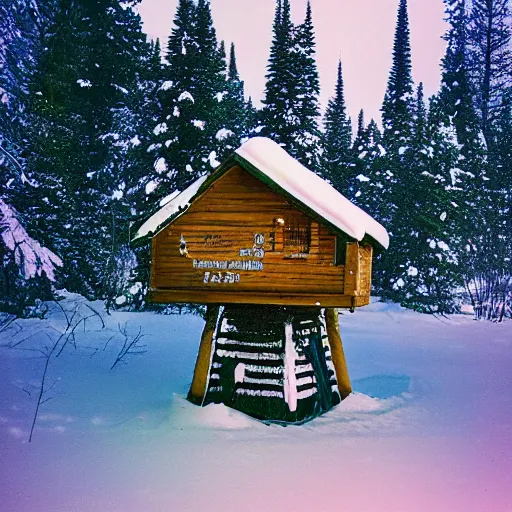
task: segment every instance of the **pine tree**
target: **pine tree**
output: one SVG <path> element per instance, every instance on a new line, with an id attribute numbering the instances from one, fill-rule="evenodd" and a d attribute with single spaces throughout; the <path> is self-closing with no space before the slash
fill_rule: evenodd
<path id="1" fill-rule="evenodd" d="M 324 121 L 325 130 L 322 139 L 322 175 L 336 188 L 341 192 L 346 195 L 348 194 L 348 188 L 349 174 L 352 168 L 353 155 L 351 145 L 352 132 L 350 122 L 347 116 L 345 101 L 341 59 L 338 64 L 338 71 L 334 97 L 329 100 L 326 110 Z M 360 126 L 361 133 L 365 129 Z M 361 119 L 361 126 L 363 122 Z"/>
<path id="2" fill-rule="evenodd" d="M 356 139 L 363 136 L 365 130 L 364 111 L 365 110 L 361 109 L 358 115 L 358 121 L 357 128 Z"/>
<path id="3" fill-rule="evenodd" d="M 469 65 L 468 56 L 466 0 L 445 0 L 447 20 L 451 26 L 444 37 L 447 42 L 447 50 L 442 62 L 443 73 L 440 95 L 443 104 L 443 109 L 455 127 L 457 134 L 457 140 L 462 144 L 471 143 L 477 136 L 479 128 L 475 110 L 473 104 L 473 95 L 468 74 Z"/>
<path id="4" fill-rule="evenodd" d="M 251 97 L 249 97 L 245 105 L 245 119 L 246 129 L 244 134 L 244 138 L 248 138 L 250 137 L 259 135 L 261 130 L 261 125 L 259 124 L 260 118 L 260 112 L 254 107 L 253 102 Z"/>
<path id="5" fill-rule="evenodd" d="M 411 168 L 406 193 L 401 203 L 401 208 L 407 212 L 407 222 L 400 225 L 396 232 L 395 240 L 400 249 L 391 256 L 394 261 L 394 265 L 389 265 L 388 277 L 393 286 L 383 294 L 388 298 L 399 302 L 404 306 L 423 312 L 444 314 L 455 312 L 457 305 L 453 292 L 462 282 L 457 268 L 456 235 L 455 225 L 457 212 L 449 186 L 451 182 L 450 176 L 458 155 L 455 138 L 443 128 L 437 100 L 432 99 L 427 117 L 423 96 L 423 88 L 421 83 L 417 91 L 413 119 L 413 134 L 410 150 L 404 155 Z"/>
<path id="6" fill-rule="evenodd" d="M 25 315 L 36 299 L 49 300 L 53 295 L 50 283 L 55 277 L 55 262 L 58 258 L 44 249 L 26 230 L 26 217 L 17 209 L 26 207 L 28 190 L 38 185 L 28 178 L 27 165 L 23 153 L 27 140 L 26 132 L 29 121 L 27 114 L 27 106 L 30 100 L 28 85 L 34 61 L 41 49 L 39 34 L 51 13 L 52 2 L 47 2 L 44 9 L 39 9 L 36 0 L 12 0 L 8 2 L 0 2 L 0 270 L 0 310 L 17 315 Z"/>
<path id="7" fill-rule="evenodd" d="M 393 62 L 382 110 L 384 131 L 382 144 L 384 149 L 382 157 L 384 172 L 380 169 L 368 178 L 371 185 L 375 181 L 381 187 L 380 194 L 384 199 L 383 208 L 376 213 L 389 230 L 393 249 L 383 254 L 376 262 L 376 284 L 382 296 L 421 311 L 446 313 L 454 311 L 455 305 L 451 294 L 458 278 L 456 271 L 457 255 L 456 248 L 452 246 L 454 219 L 451 195 L 448 191 L 454 159 L 454 146 L 441 137 L 447 131 L 439 129 L 438 115 L 432 115 L 428 123 L 422 84 L 420 84 L 414 98 L 411 65 L 410 38 L 406 0 L 400 0 L 393 54 Z"/>
<path id="8" fill-rule="evenodd" d="M 290 60 L 290 56 L 293 46 L 293 25 L 291 20 L 289 0 L 277 0 L 273 28 L 273 37 L 269 60 L 264 102 L 264 107 L 261 112 L 261 134 L 271 138 L 281 145 L 287 150 L 291 151 L 293 140 L 291 135 L 298 122 L 293 111 L 293 100 L 295 85 L 295 79 Z"/>
<path id="9" fill-rule="evenodd" d="M 410 135 L 411 125 L 411 102 L 413 90 L 410 39 L 410 33 L 407 6 L 407 0 L 400 0 L 399 4 L 393 51 L 393 61 L 382 109 L 382 120 L 384 131 L 384 139 L 388 145 L 392 143 L 399 144 L 403 141 L 407 143 Z"/>
<path id="10" fill-rule="evenodd" d="M 386 173 L 388 177 L 386 190 L 389 200 L 387 211 L 383 213 L 381 220 L 385 222 L 392 233 L 396 233 L 399 224 L 406 221 L 406 212 L 402 211 L 396 219 L 396 214 L 400 207 L 400 202 L 403 198 L 402 188 L 407 187 L 407 183 L 410 177 L 410 167 L 406 160 L 405 152 L 410 147 L 412 135 L 413 115 L 413 88 L 409 25 L 407 7 L 407 0 L 400 0 L 399 4 L 393 51 L 393 61 L 382 109 L 383 136 L 382 141 L 386 158 Z"/>
<path id="11" fill-rule="evenodd" d="M 425 105 L 424 94 L 424 87 L 422 81 L 417 88 L 417 92 L 415 106 L 413 113 L 412 136 L 413 141 L 414 141 L 421 145 L 425 141 L 427 118 L 427 113 Z"/>
<path id="12" fill-rule="evenodd" d="M 478 110 L 482 131 L 489 146 L 493 144 L 493 126 L 503 105 L 502 98 L 512 86 L 512 51 L 510 46 L 512 33 L 512 21 L 509 0 L 473 0 L 469 18 L 468 39 L 469 49 L 469 71 L 476 99 L 475 104 Z"/>
<path id="13" fill-rule="evenodd" d="M 364 111 L 365 110 L 361 109 L 358 114 L 357 125 L 357 129 L 354 140 L 352 146 L 352 153 L 355 161 L 357 162 L 358 156 L 363 152 L 366 139 L 366 129 L 364 117 Z"/>
<path id="14" fill-rule="evenodd" d="M 196 6 L 191 0 L 180 0 L 174 22 L 175 26 L 169 38 L 160 98 L 162 109 L 162 117 L 153 130 L 159 141 L 149 147 L 156 159 L 154 164 L 160 186 L 155 193 L 160 196 L 168 195 L 174 188 L 182 189 L 192 181 L 218 164 L 218 154 L 224 143 L 215 137 L 222 127 L 222 103 L 226 94 L 226 64 L 216 38 L 216 33 L 213 25 L 208 0 L 199 0 Z"/>
<path id="15" fill-rule="evenodd" d="M 375 120 L 371 119 L 367 127 L 361 130 L 354 144 L 354 169 L 348 185 L 349 197 L 359 206 L 379 221 L 385 214 L 387 203 L 389 199 L 387 192 L 389 188 L 388 183 L 392 177 L 389 172 L 385 172 L 386 152 L 382 145 L 382 135 Z M 359 115 L 360 129 L 363 125 L 363 116 Z"/>
<path id="16" fill-rule="evenodd" d="M 511 261 L 512 247 L 512 109 L 511 96 L 505 93 L 500 110 L 496 115 L 492 126 L 493 141 L 488 150 L 487 162 L 488 166 L 487 178 L 481 193 L 482 200 L 478 218 L 480 222 L 478 235 L 469 246 L 473 249 L 469 261 L 472 272 L 468 272 L 469 288 L 476 310 L 477 317 L 495 321 L 502 321 L 508 306 L 508 314 L 510 315 L 512 303 L 512 265 Z"/>
<path id="17" fill-rule="evenodd" d="M 512 161 L 512 96 L 505 95 L 499 112 L 493 124 L 493 135 L 494 141 L 489 150 L 489 180 L 487 184 L 487 194 L 489 205 L 486 209 L 486 231 L 484 235 L 487 242 L 486 249 L 491 253 L 485 258 L 479 258 L 484 264 L 480 270 L 485 272 L 486 286 L 480 293 L 479 301 L 482 305 L 481 317 L 497 321 L 502 321 L 506 313 L 510 314 L 512 310 Z"/>
<path id="18" fill-rule="evenodd" d="M 468 245 L 477 248 L 468 262 L 471 266 L 470 288 L 476 308 L 477 316 L 500 321 L 504 315 L 507 292 L 511 296 L 512 269 L 510 263 L 510 244 L 512 229 L 510 218 L 510 194 L 512 180 L 510 172 L 510 141 L 507 137 L 510 117 L 510 98 L 512 94 L 512 51 L 510 46 L 512 30 L 510 5 L 507 0 L 474 0 L 468 19 L 469 75 L 481 129 L 486 142 L 488 153 L 486 180 L 483 184 L 482 207 L 478 217 L 480 221 L 478 243 Z"/>
<path id="19" fill-rule="evenodd" d="M 315 59 L 315 43 L 311 8 L 308 4 L 304 22 L 295 28 L 291 20 L 289 0 L 278 0 L 276 8 L 273 31 L 273 38 L 268 67 L 264 104 L 260 118 L 261 134 L 271 138 L 277 142 L 301 162 L 314 170 L 319 168 L 317 155 L 319 140 L 318 119 L 319 109 L 318 105 L 319 83 Z"/>
<path id="20" fill-rule="evenodd" d="M 57 15 L 45 41 L 45 47 L 32 78 L 30 108 L 32 124 L 27 159 L 33 178 L 40 184 L 32 196 L 33 203 L 29 209 L 32 227 L 49 246 L 62 256 L 65 264 L 62 285 L 71 290 L 95 297 L 105 297 L 110 287 L 108 274 L 115 262 L 120 244 L 128 242 L 127 206 L 122 207 L 119 199 L 130 184 L 127 180 L 130 174 L 126 149 L 137 144 L 130 123 L 134 118 L 132 99 L 138 92 L 138 60 L 145 47 L 140 19 L 130 7 L 113 0 L 105 0 L 93 4 L 83 1 L 71 3 L 61 0 Z"/>
<path id="21" fill-rule="evenodd" d="M 25 168 L 25 162 L 22 153 L 25 143 L 25 133 L 28 122 L 27 115 L 27 106 L 30 100 L 28 85 L 34 62 L 42 48 L 40 37 L 53 14 L 53 2 L 49 1 L 40 6 L 36 0 L 14 0 L 0 3 L 0 158 L 5 164 L 0 182 L 0 194 L 10 194 L 4 184 L 13 183 L 21 184 L 26 183 Z M 13 187 L 6 187 L 12 191 Z"/>
<path id="22" fill-rule="evenodd" d="M 378 219 L 384 224 L 390 233 L 391 241 L 391 250 L 382 255 L 375 263 L 375 282 L 384 292 L 390 288 L 397 270 L 394 257 L 398 248 L 407 243 L 407 233 L 410 227 L 412 214 L 406 200 L 409 196 L 412 175 L 415 171 L 411 159 L 411 152 L 413 117 L 413 88 L 409 26 L 407 6 L 407 0 L 400 0 L 398 10 L 393 52 L 392 65 L 382 109 L 383 136 L 382 141 L 382 167 L 379 171 L 378 183 L 382 186 L 380 193 L 383 199 L 380 203 L 379 215 Z"/>
<path id="23" fill-rule="evenodd" d="M 318 156 L 320 132 L 318 126 L 318 120 L 320 112 L 318 99 L 320 92 L 319 76 L 315 59 L 315 40 L 311 6 L 308 0 L 305 21 L 294 29 L 293 47 L 291 55 L 291 65 L 295 67 L 295 94 L 292 109 L 292 117 L 294 121 L 296 116 L 298 123 L 292 136 L 293 140 L 290 145 L 291 152 L 299 161 L 312 170 L 319 170 Z"/>
<path id="24" fill-rule="evenodd" d="M 158 39 L 149 45 L 146 55 L 142 57 L 138 92 L 134 101 L 138 117 L 136 139 L 132 139 L 132 154 L 136 153 L 133 158 L 133 188 L 129 190 L 133 197 L 132 204 L 134 208 L 134 216 L 141 218 L 147 217 L 154 208 L 154 201 L 152 194 L 158 183 L 158 176 L 154 168 L 154 156 L 152 151 L 158 144 L 157 136 L 152 131 L 162 117 L 162 108 L 159 98 L 159 92 L 163 79 L 163 72 L 160 41 Z"/>
<path id="25" fill-rule="evenodd" d="M 173 28 L 167 42 L 165 56 L 165 64 L 161 70 L 161 75 L 156 100 L 161 107 L 159 118 L 155 121 L 150 142 L 146 150 L 153 158 L 153 171 L 148 191 L 153 202 L 156 197 L 164 197 L 174 189 L 178 171 L 181 167 L 181 162 L 175 162 L 179 148 L 174 146 L 178 141 L 177 133 L 182 129 L 189 130 L 189 124 L 180 119 L 182 111 L 186 109 L 185 103 L 190 101 L 191 96 L 187 89 L 193 81 L 193 75 L 192 62 L 190 57 L 192 49 L 192 35 L 195 11 L 195 6 L 192 0 L 179 0 L 173 22 Z M 180 96 L 176 93 L 179 88 L 187 93 Z M 184 178 L 184 182 L 191 180 Z M 181 101 L 178 106 L 178 97 Z"/>
<path id="26" fill-rule="evenodd" d="M 488 155 L 481 124 L 473 100 L 475 93 L 470 80 L 470 71 L 473 58 L 468 38 L 468 20 L 465 0 L 445 0 L 447 15 L 450 27 L 446 37 L 448 43 L 446 55 L 443 61 L 443 74 L 440 95 L 445 113 L 450 120 L 444 122 L 446 126 L 454 125 L 459 149 L 457 164 L 452 170 L 451 179 L 451 189 L 454 194 L 458 194 L 458 223 L 457 227 L 459 240 L 458 255 L 459 264 L 466 288 L 472 300 L 477 318 L 492 318 L 496 313 L 492 305 L 501 281 L 496 276 L 502 275 L 504 264 L 502 254 L 503 225 L 495 211 L 504 211 L 498 206 L 500 194 L 493 184 L 494 165 L 492 152 Z"/>
<path id="27" fill-rule="evenodd" d="M 219 160 L 225 159 L 227 155 L 236 149 L 240 144 L 241 139 L 248 134 L 247 115 L 246 103 L 244 96 L 244 85 L 240 78 L 237 67 L 236 61 L 235 46 L 231 42 L 226 85 L 226 92 L 223 97 L 220 107 L 220 123 L 221 127 L 215 136 L 216 140 L 223 145 L 219 149 Z"/>

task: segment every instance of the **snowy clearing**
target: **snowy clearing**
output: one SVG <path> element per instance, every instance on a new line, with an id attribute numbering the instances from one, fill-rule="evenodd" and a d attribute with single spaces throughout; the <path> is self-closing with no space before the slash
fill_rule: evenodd
<path id="1" fill-rule="evenodd" d="M 48 377 L 52 399 L 41 406 L 32 444 L 26 442 L 36 402 L 25 393 L 38 387 L 45 362 L 34 351 L 63 329 L 66 320 L 53 304 L 46 320 L 20 320 L 0 334 L 0 346 L 29 338 L 15 348 L 0 348 L 0 467 L 2 486 L 2 512 L 54 512 L 259 511 L 439 512 L 512 511 L 511 459 L 512 423 L 512 333 L 510 321 L 500 325 L 473 321 L 470 316 L 455 316 L 448 319 L 425 316 L 380 302 L 340 316 L 341 332 L 355 393 L 327 414 L 301 427 L 267 426 L 221 404 L 199 408 L 184 400 L 191 379 L 203 321 L 198 317 L 116 312 L 107 317 L 100 305 L 69 294 L 61 304 L 69 312 L 77 301 L 102 313 L 105 329 L 94 315 L 75 332 L 76 350 L 71 343 L 62 354 L 51 362 Z M 145 353 L 129 356 L 109 372 L 122 346 L 122 327 L 132 337 L 141 329 Z"/>

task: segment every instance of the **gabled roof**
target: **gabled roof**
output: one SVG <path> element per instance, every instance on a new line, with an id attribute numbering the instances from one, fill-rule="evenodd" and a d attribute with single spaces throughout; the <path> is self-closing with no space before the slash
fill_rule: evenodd
<path id="1" fill-rule="evenodd" d="M 385 228 L 364 211 L 352 203 L 329 184 L 289 155 L 281 146 L 267 138 L 255 137 L 247 141 L 210 175 L 201 177 L 181 193 L 176 196 L 141 225 L 131 241 L 138 243 L 154 236 L 184 213 L 192 203 L 229 169 L 238 164 L 251 174 L 265 183 L 277 193 L 292 203 L 300 210 L 332 228 L 336 232 L 340 232 L 352 239 L 360 241 L 369 236 L 385 248 L 389 246 L 389 237 Z"/>

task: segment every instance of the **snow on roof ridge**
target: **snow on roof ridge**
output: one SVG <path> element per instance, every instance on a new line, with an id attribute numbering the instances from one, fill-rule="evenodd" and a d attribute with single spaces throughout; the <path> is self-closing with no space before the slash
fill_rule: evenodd
<path id="1" fill-rule="evenodd" d="M 273 181 L 277 185 L 332 224 L 350 236 L 360 241 L 367 234 L 373 238 L 385 248 L 389 247 L 389 235 L 384 227 L 363 210 L 351 202 L 324 180 L 297 161 L 275 142 L 265 137 L 254 137 L 247 141 L 235 151 L 240 156 L 251 164 Z"/>
<path id="2" fill-rule="evenodd" d="M 385 248 L 389 246 L 389 237 L 385 228 L 360 208 L 352 203 L 324 180 L 301 164 L 286 152 L 283 148 L 273 141 L 264 137 L 254 137 L 245 142 L 234 152 L 268 177 L 275 184 L 330 223 L 354 239 L 361 241 L 367 233 Z M 167 221 L 179 213 L 184 213 L 209 175 L 204 175 L 167 203 L 142 224 L 132 239 L 134 241 L 156 234 L 167 225 Z"/>

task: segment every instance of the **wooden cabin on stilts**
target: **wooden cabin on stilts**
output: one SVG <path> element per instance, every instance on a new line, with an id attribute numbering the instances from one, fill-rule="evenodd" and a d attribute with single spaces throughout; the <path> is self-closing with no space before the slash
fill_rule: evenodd
<path id="1" fill-rule="evenodd" d="M 389 240 L 386 230 L 367 214 L 290 156 L 278 145 L 269 139 L 257 137 L 247 141 L 212 173 L 199 179 L 165 205 L 139 227 L 133 239 L 134 244 L 151 240 L 150 300 L 159 303 L 207 303 L 206 320 L 188 399 L 195 404 L 222 403 L 262 420 L 283 423 L 303 423 L 329 410 L 350 394 L 351 388 L 338 323 L 338 308 L 354 309 L 369 303 L 373 249 L 387 248 Z"/>

